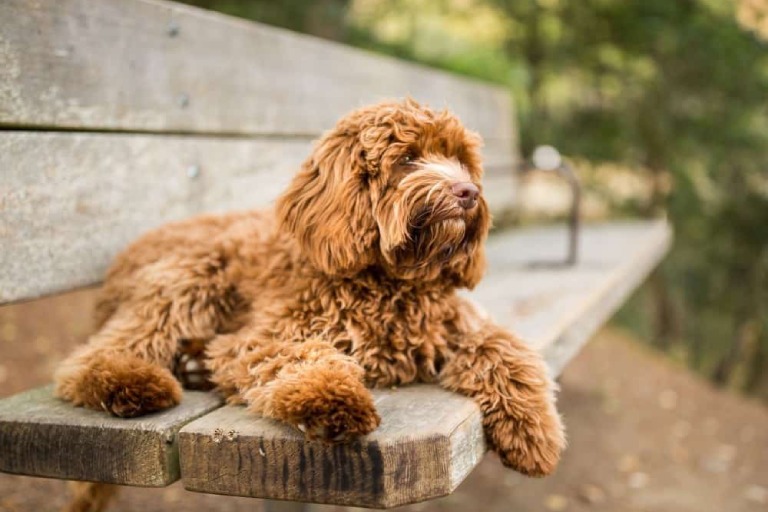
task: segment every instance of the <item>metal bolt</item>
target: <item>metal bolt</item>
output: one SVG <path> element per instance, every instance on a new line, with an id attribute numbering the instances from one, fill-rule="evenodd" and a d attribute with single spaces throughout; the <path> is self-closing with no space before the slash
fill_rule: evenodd
<path id="1" fill-rule="evenodd" d="M 168 24 L 167 33 L 170 37 L 175 37 L 179 34 L 180 30 L 180 29 L 179 25 L 174 21 L 172 21 Z"/>
<path id="2" fill-rule="evenodd" d="M 187 168 L 186 173 L 188 177 L 188 178 L 193 179 L 197 178 L 199 176 L 200 172 L 200 167 L 197 165 L 192 165 Z"/>

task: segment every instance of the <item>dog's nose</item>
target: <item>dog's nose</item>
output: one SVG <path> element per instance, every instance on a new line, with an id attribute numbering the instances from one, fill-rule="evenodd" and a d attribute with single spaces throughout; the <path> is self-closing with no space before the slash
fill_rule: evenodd
<path id="1" fill-rule="evenodd" d="M 459 200 L 459 204 L 466 209 L 472 209 L 476 204 L 480 192 L 477 186 L 470 182 L 461 182 L 454 184 L 451 188 L 452 192 Z"/>

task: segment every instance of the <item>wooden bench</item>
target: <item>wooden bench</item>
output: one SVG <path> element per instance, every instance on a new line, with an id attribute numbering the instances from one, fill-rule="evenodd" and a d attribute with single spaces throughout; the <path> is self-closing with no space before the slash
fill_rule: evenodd
<path id="1" fill-rule="evenodd" d="M 448 106 L 485 138 L 486 196 L 497 214 L 515 203 L 516 134 L 508 90 L 285 31 L 166 2 L 142 0 L 4 0 L 0 12 L 0 304 L 97 284 L 114 254 L 148 228 L 200 212 L 268 206 L 308 153 L 311 141 L 351 108 L 382 99 L 410 95 L 435 107 Z M 373 434 L 345 446 L 311 443 L 289 428 L 222 404 L 214 394 L 188 391 L 177 408 L 137 419 L 117 419 L 98 412 L 75 408 L 52 397 L 50 386 L 0 400 L 0 472 L 141 486 L 166 486 L 180 478 L 187 489 L 201 492 L 386 508 L 444 495 L 453 491 L 485 454 L 479 411 L 472 401 L 432 386 L 420 385 L 374 393 L 383 424 Z M 531 228 L 493 234 L 488 245 L 489 273 L 472 296 L 498 320 L 541 349 L 555 375 L 661 260 L 672 238 L 666 222 L 652 222 L 617 222 L 586 227 L 582 232 L 580 261 L 573 267 L 541 267 L 531 263 L 562 258 L 567 238 L 565 227 Z"/>

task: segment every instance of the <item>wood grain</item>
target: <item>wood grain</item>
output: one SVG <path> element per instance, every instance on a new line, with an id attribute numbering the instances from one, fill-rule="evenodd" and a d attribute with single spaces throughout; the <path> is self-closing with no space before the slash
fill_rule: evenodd
<path id="1" fill-rule="evenodd" d="M 275 498 L 290 500 L 386 508 L 450 493 L 479 461 L 485 451 L 480 414 L 471 400 L 432 386 L 414 386 L 395 390 L 380 390 L 375 393 L 376 405 L 383 419 L 381 426 L 372 434 L 349 445 L 330 445 L 319 442 L 305 442 L 302 434 L 275 422 L 247 413 L 243 407 L 226 406 L 191 423 L 180 432 L 180 451 L 185 488 L 204 492 Z"/>
<path id="2" fill-rule="evenodd" d="M 391 507 L 444 495 L 454 489 L 479 461 L 485 448 L 477 406 L 461 397 L 449 395 L 430 385 L 375 392 L 384 424 L 373 434 L 348 446 L 328 446 L 304 442 L 301 435 L 290 428 L 246 413 L 241 407 L 225 407 L 187 425 L 180 433 L 180 454 L 184 487 L 196 491 L 277 499 L 376 507 Z M 656 222 L 612 223 L 585 227 L 582 237 L 582 251 L 579 263 L 572 268 L 540 264 L 558 260 L 558 246 L 565 248 L 566 233 L 564 228 L 533 228 L 495 235 L 488 246 L 490 270 L 479 289 L 470 295 L 498 321 L 510 327 L 543 352 L 554 376 L 657 264 L 670 246 L 671 232 L 666 222 Z"/>
<path id="3" fill-rule="evenodd" d="M 142 0 L 6 0 L 0 3 L 0 124 L 10 126 L 103 130 L 194 133 L 319 135 L 350 109 L 387 98 L 411 96 L 436 108 L 451 107 L 469 126 L 487 138 L 515 141 L 514 113 L 508 89 L 284 30 L 174 3 Z"/>
<path id="4" fill-rule="evenodd" d="M 183 218 L 200 212 L 266 206 L 288 182 L 309 150 L 310 142 L 301 140 L 264 140 L 250 141 L 188 137 L 160 137 L 136 135 L 0 132 L 0 236 L 3 246 L 0 256 L 0 302 L 32 297 L 98 282 L 115 254 L 144 231 L 171 220 Z"/>
<path id="5" fill-rule="evenodd" d="M 186 423 L 219 406 L 221 402 L 215 395 L 198 392 L 185 392 L 181 405 L 163 412 L 134 419 L 123 419 L 111 417 L 104 413 L 74 407 L 53 397 L 52 388 L 48 386 L 0 400 L 0 471 L 26 475 L 105 482 L 117 484 L 155 487 L 166 486 L 179 478 L 179 469 L 177 431 Z"/>
<path id="6" fill-rule="evenodd" d="M 496 320 L 519 335 L 543 353 L 555 374 L 559 374 L 565 364 L 645 279 L 661 260 L 671 245 L 672 233 L 668 222 L 660 221 L 643 221 L 612 222 L 584 227 L 580 239 L 581 249 L 577 265 L 569 267 L 556 264 L 564 260 L 567 244 L 567 231 L 564 226 L 536 227 L 511 231 L 490 238 L 487 248 L 489 272 L 471 295 Z"/>
<path id="7" fill-rule="evenodd" d="M 0 252 L 0 303 L 66 290 L 98 282 L 115 254 L 143 232 L 166 222 L 200 213 L 268 206 L 287 184 L 309 152 L 312 144 L 308 139 L 263 137 L 254 139 L 171 136 L 21 132 L 0 132 L 0 238 L 3 248 Z M 512 204 L 515 178 L 511 173 L 491 175 L 488 180 L 489 199 L 496 209 Z M 490 149 L 489 161 L 498 163 L 503 156 Z"/>

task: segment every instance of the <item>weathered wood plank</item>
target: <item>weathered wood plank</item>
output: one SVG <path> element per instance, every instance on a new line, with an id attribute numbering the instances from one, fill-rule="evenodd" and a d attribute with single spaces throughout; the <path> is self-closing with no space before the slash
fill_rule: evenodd
<path id="1" fill-rule="evenodd" d="M 490 238 L 487 249 L 489 264 L 489 273 L 472 294 L 491 316 L 539 349 L 545 356 L 554 373 L 559 374 L 565 364 L 641 283 L 669 249 L 672 239 L 671 229 L 665 221 L 646 222 L 629 221 L 592 225 L 584 228 L 580 238 L 581 249 L 578 263 L 574 267 L 551 265 L 564 260 L 567 244 L 567 231 L 564 226 L 537 227 L 520 230 Z"/>
<path id="2" fill-rule="evenodd" d="M 184 484 L 188 489 L 225 494 L 276 497 L 280 499 L 386 508 L 450 493 L 479 461 L 485 451 L 481 420 L 473 401 L 432 386 L 413 386 L 396 390 L 380 390 L 375 393 L 376 405 L 383 419 L 381 426 L 364 439 L 345 446 L 305 442 L 301 433 L 248 413 L 242 407 L 224 407 L 188 425 L 179 435 Z"/>
<path id="3" fill-rule="evenodd" d="M 184 486 L 193 491 L 374 507 L 391 507 L 444 495 L 454 489 L 478 461 L 485 448 L 479 410 L 467 399 L 445 395 L 436 387 L 420 386 L 392 391 L 376 391 L 383 420 L 382 426 L 369 436 L 345 447 L 303 442 L 302 435 L 288 427 L 247 414 L 243 408 L 227 406 L 184 427 L 180 434 L 180 453 Z M 490 270 L 481 287 L 470 295 L 502 323 L 509 325 L 543 352 L 554 374 L 558 374 L 564 365 L 661 259 L 669 246 L 671 233 L 665 222 L 635 222 L 588 226 L 582 234 L 582 255 L 575 267 L 535 266 L 534 262 L 558 261 L 558 245 L 565 247 L 566 234 L 563 228 L 532 228 L 496 235 L 488 245 Z M 436 443 L 435 431 L 450 426 L 451 450 L 437 449 L 443 441 Z"/>
<path id="4" fill-rule="evenodd" d="M 486 137 L 511 141 L 515 139 L 514 116 L 509 90 L 495 86 L 296 33 L 174 3 L 146 0 L 6 0 L 0 3 L 0 124 L 10 126 L 56 127 L 78 129 L 196 133 L 319 135 L 350 109 L 387 98 L 410 96 L 438 108 L 448 106 L 463 118 L 466 124 Z"/>
<path id="5" fill-rule="evenodd" d="M 309 150 L 309 142 L 302 140 L 262 140 L 212 139 L 192 137 L 164 137 L 133 135 L 0 132 L 0 199 L 2 250 L 0 254 L 0 302 L 29 297 L 99 282 L 113 255 L 141 233 L 170 220 L 183 218 L 199 212 L 265 206 L 287 183 Z"/>
<path id="6" fill-rule="evenodd" d="M 67 479 L 86 480 L 128 485 L 159 487 L 168 485 L 179 478 L 178 444 L 177 434 L 182 425 L 218 407 L 222 402 L 213 394 L 198 392 L 185 392 L 182 404 L 170 410 L 136 419 L 123 419 L 111 417 L 102 412 L 92 411 L 74 407 L 53 397 L 52 388 L 48 386 L 0 400 L 0 471 L 19 474 Z"/>
<path id="7" fill-rule="evenodd" d="M 91 284 L 99 281 L 113 256 L 141 233 L 162 223 L 202 212 L 265 207 L 281 192 L 311 150 L 311 140 L 299 138 L 240 138 L 27 132 L 0 132 L 0 233 L 3 249 L 0 253 L 0 303 Z M 508 172 L 490 175 L 488 187 L 492 203 L 499 208 L 512 203 L 514 191 L 514 175 Z M 488 163 L 497 166 L 504 164 L 504 149 L 488 147 Z"/>

